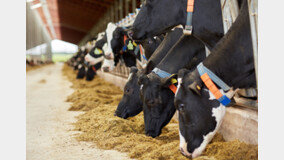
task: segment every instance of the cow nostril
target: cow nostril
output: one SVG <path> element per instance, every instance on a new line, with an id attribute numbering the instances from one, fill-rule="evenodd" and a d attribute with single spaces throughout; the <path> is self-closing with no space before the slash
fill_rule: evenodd
<path id="1" fill-rule="evenodd" d="M 187 155 L 183 149 L 184 148 L 180 148 L 180 150 L 182 154 L 183 155 L 188 158 L 192 158 L 192 155 Z"/>

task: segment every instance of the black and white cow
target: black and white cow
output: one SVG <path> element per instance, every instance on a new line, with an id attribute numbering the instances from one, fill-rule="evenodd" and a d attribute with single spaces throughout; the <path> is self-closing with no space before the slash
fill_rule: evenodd
<path id="1" fill-rule="evenodd" d="M 88 81 L 92 81 L 93 80 L 95 75 L 96 75 L 96 71 L 100 69 L 102 65 L 102 62 L 98 62 L 97 64 L 93 65 L 88 65 L 88 69 L 86 73 L 86 80 Z"/>
<path id="2" fill-rule="evenodd" d="M 140 96 L 142 100 L 143 104 L 144 119 L 145 125 L 145 131 L 146 135 L 153 137 L 159 136 L 163 127 L 169 123 L 174 114 L 176 110 L 174 104 L 174 95 L 173 91 L 169 88 L 171 81 L 164 81 L 171 75 L 177 73 L 179 69 L 186 67 L 187 68 L 193 68 L 206 57 L 205 48 L 204 44 L 199 41 L 199 40 L 192 36 L 182 36 L 181 38 L 168 53 L 159 64 L 155 67 L 153 71 L 147 75 L 143 75 L 139 77 L 138 84 L 141 85 L 140 92 Z"/>
<path id="3" fill-rule="evenodd" d="M 114 59 L 115 64 L 114 65 L 115 67 L 119 60 L 122 60 L 128 68 L 129 67 L 136 66 L 136 59 L 140 60 L 141 62 L 140 56 L 133 54 L 135 49 L 138 49 L 139 46 L 131 41 L 129 39 L 126 29 L 117 26 L 109 22 L 106 32 L 108 40 L 108 46 L 105 54 L 106 59 L 110 60 Z M 145 50 L 146 57 L 150 57 L 154 51 L 158 46 L 161 42 L 161 40 L 160 39 L 148 38 L 147 41 L 151 43 L 143 43 L 142 45 Z M 104 72 L 105 71 L 110 71 L 112 70 L 106 67 L 103 67 Z"/>
<path id="4" fill-rule="evenodd" d="M 142 7 L 135 20 L 130 34 L 134 40 L 139 40 L 144 39 L 148 37 L 152 37 L 163 33 L 176 26 L 181 25 L 184 27 L 186 22 L 187 16 L 187 0 L 146 0 L 146 3 Z M 224 33 L 223 27 L 222 14 L 220 0 L 199 0 L 194 2 L 194 10 L 192 18 L 192 22 L 193 28 L 192 35 L 196 37 L 200 40 L 211 50 L 219 40 L 223 37 Z"/>
<path id="5" fill-rule="evenodd" d="M 152 71 L 152 70 L 165 56 L 172 47 L 178 40 L 182 35 L 183 33 L 182 29 L 178 28 L 173 31 L 170 31 L 165 37 L 161 43 L 150 58 L 145 69 L 146 70 L 139 70 L 135 67 L 131 68 L 129 77 L 127 82 L 124 88 L 124 93 L 122 99 L 116 109 L 115 114 L 117 116 L 126 119 L 126 118 L 135 116 L 140 113 L 143 109 L 143 104 L 139 96 L 139 91 L 140 87 L 138 84 L 138 76 L 139 78 L 142 73 L 147 74 Z M 145 55 L 149 55 L 147 53 L 148 49 L 145 49 Z"/>
<path id="6" fill-rule="evenodd" d="M 216 133 L 221 124 L 226 111 L 224 105 L 218 101 L 202 80 L 198 70 L 196 69 L 191 72 L 187 70 L 180 70 L 178 76 L 178 87 L 175 98 L 175 105 L 178 111 L 179 119 L 180 151 L 186 156 L 194 158 L 200 155 Z M 240 13 L 236 20 L 225 36 L 220 41 L 212 51 L 210 55 L 203 61 L 203 65 L 213 72 L 217 76 L 231 88 L 227 93 L 217 85 L 217 92 L 219 88 L 221 95 L 227 95 L 228 99 L 232 97 L 235 90 L 239 88 L 245 88 L 256 87 L 255 71 L 251 37 L 248 7 L 247 1 L 245 0 L 241 8 Z"/>
<path id="7" fill-rule="evenodd" d="M 103 46 L 106 42 L 107 41 L 106 36 L 104 32 L 102 32 L 98 34 L 98 37 L 94 46 L 90 51 L 85 57 L 85 60 L 91 64 L 89 65 L 94 65 L 104 60 L 104 54 L 103 49 L 102 51 Z"/>
<path id="8" fill-rule="evenodd" d="M 138 61 L 142 61 L 143 57 L 146 60 L 148 60 L 161 43 L 164 38 L 164 36 L 162 35 L 158 36 L 157 36 L 145 39 L 146 40 L 136 41 L 135 41 L 129 38 L 126 39 L 124 46 L 126 48 L 126 52 L 127 52 L 135 56 Z M 144 53 L 141 54 L 140 50 L 138 45 L 142 45 L 143 47 Z M 139 48 L 136 48 L 137 47 Z"/>

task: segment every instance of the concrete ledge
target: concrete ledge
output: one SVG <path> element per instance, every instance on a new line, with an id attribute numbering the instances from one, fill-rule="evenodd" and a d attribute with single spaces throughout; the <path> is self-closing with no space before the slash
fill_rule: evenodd
<path id="1" fill-rule="evenodd" d="M 238 139 L 247 143 L 252 144 L 258 144 L 258 112 L 255 110 L 253 110 L 246 108 L 238 106 L 233 106 L 235 107 L 229 107 L 226 109 L 226 113 L 219 131 L 223 136 L 226 141 L 232 140 L 234 139 Z"/>
<path id="2" fill-rule="evenodd" d="M 223 136 L 226 141 L 237 139 L 244 142 L 251 144 L 258 144 L 258 112 L 255 110 L 253 110 L 246 108 L 238 106 L 233 106 L 235 107 L 229 107 L 226 109 L 226 113 L 219 131 Z M 107 81 L 112 83 L 119 87 L 123 90 L 127 80 L 128 79 L 120 77 L 112 74 L 99 71 L 97 73 L 99 76 Z M 177 112 L 174 116 L 174 119 L 178 120 Z"/>
<path id="3" fill-rule="evenodd" d="M 122 77 L 116 76 L 112 74 L 100 71 L 97 71 L 97 75 L 104 79 L 105 80 L 112 83 L 117 86 L 120 87 L 121 90 L 124 90 L 124 87 L 127 81 L 127 79 Z"/>

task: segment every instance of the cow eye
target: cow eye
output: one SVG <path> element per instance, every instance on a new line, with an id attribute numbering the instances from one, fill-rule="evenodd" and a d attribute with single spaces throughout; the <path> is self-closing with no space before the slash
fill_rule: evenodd
<path id="1" fill-rule="evenodd" d="M 152 106 L 156 103 L 155 102 L 154 100 L 149 100 L 148 102 L 147 100 L 147 105 Z"/>
<path id="2" fill-rule="evenodd" d="M 186 106 L 182 103 L 181 103 L 179 104 L 178 105 L 178 110 L 181 112 L 185 111 L 184 110 L 184 106 Z"/>

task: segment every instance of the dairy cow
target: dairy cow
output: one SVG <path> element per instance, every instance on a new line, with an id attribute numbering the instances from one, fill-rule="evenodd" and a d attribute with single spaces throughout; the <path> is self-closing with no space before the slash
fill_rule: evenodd
<path id="1" fill-rule="evenodd" d="M 172 86 L 171 81 L 165 81 L 165 79 L 173 74 L 177 73 L 179 69 L 186 67 L 187 68 L 193 68 L 201 61 L 206 57 L 205 50 L 205 46 L 199 40 L 192 36 L 182 36 L 181 38 L 156 67 L 147 75 L 143 75 L 139 77 L 138 84 L 141 86 L 140 91 L 140 96 L 142 100 L 143 104 L 144 119 L 145 125 L 145 131 L 146 135 L 153 137 L 159 136 L 163 127 L 169 123 L 175 112 L 174 99 L 175 86 Z"/>
<path id="2" fill-rule="evenodd" d="M 175 96 L 175 106 L 178 111 L 179 117 L 180 150 L 185 156 L 194 158 L 200 155 L 216 133 L 221 124 L 226 111 L 226 106 L 230 105 L 229 100 L 238 88 L 245 88 L 256 87 L 255 72 L 249 18 L 248 5 L 246 0 L 242 4 L 239 15 L 225 36 L 220 41 L 212 51 L 210 55 L 193 71 L 184 70 L 180 70 L 178 76 L 178 89 Z"/>
<path id="3" fill-rule="evenodd" d="M 127 82 L 124 88 L 124 93 L 122 99 L 118 105 L 116 111 L 115 110 L 115 115 L 122 118 L 126 118 L 135 116 L 140 113 L 143 109 L 143 105 L 142 101 L 139 96 L 139 91 L 140 87 L 138 84 L 138 78 L 143 72 L 143 74 L 147 74 L 152 71 L 152 70 L 165 56 L 172 47 L 178 40 L 181 37 L 182 33 L 182 29 L 178 28 L 173 31 L 170 31 L 165 37 L 161 43 L 155 51 L 148 61 L 146 68 L 142 70 L 139 70 L 135 67 L 131 67 L 130 74 Z M 147 53 L 147 47 L 145 47 L 145 55 L 149 55 Z"/>
<path id="4" fill-rule="evenodd" d="M 139 40 L 144 39 L 148 37 L 152 37 L 160 34 L 166 32 L 172 28 L 179 25 L 185 26 L 187 19 L 187 0 L 146 0 L 146 3 L 142 7 L 135 20 L 131 32 L 129 33 L 134 40 Z M 224 33 L 223 28 L 221 5 L 219 0 L 199 0 L 194 2 L 194 11 L 192 17 L 192 28 L 193 26 L 192 35 L 200 40 L 211 50 L 219 40 L 223 37 Z"/>

